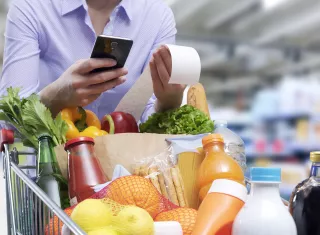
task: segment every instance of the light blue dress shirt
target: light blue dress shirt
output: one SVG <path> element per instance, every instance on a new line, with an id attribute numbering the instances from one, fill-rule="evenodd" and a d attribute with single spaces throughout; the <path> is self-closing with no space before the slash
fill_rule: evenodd
<path id="1" fill-rule="evenodd" d="M 88 7 L 85 0 L 14 0 L 11 5 L 8 15 L 5 36 L 4 65 L 0 85 L 0 94 L 4 94 L 8 86 L 22 87 L 21 96 L 27 96 L 34 92 L 38 92 L 61 76 L 66 69 L 79 59 L 89 58 L 95 41 L 96 37 L 88 12 Z M 86 107 L 96 113 L 100 118 L 105 114 L 113 112 L 122 98 L 134 84 L 148 64 L 154 50 L 163 44 L 171 44 L 175 43 L 176 30 L 174 17 L 170 8 L 161 0 L 123 0 L 112 12 L 109 23 L 105 26 L 103 35 L 131 38 L 134 42 L 132 50 L 125 66 L 129 72 L 125 83 L 103 94 L 93 103 Z M 153 95 L 149 101 L 141 119 L 142 123 L 154 110 L 154 104 L 156 99 Z"/>

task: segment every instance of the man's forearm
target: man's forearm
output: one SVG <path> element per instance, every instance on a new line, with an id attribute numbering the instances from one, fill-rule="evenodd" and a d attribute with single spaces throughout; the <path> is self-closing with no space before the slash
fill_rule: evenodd
<path id="1" fill-rule="evenodd" d="M 183 96 L 181 96 L 181 97 L 175 100 L 171 100 L 170 102 L 165 102 L 165 103 L 160 101 L 160 100 L 157 99 L 155 103 L 155 111 L 158 112 L 162 112 L 172 109 L 179 108 L 181 105 L 183 98 Z"/>
<path id="2" fill-rule="evenodd" d="M 56 93 L 52 87 L 53 86 L 49 85 L 39 92 L 39 96 L 41 101 L 51 112 L 53 117 L 54 117 L 64 108 L 62 104 L 62 102 L 60 102 L 54 97 L 58 97 L 54 94 Z"/>

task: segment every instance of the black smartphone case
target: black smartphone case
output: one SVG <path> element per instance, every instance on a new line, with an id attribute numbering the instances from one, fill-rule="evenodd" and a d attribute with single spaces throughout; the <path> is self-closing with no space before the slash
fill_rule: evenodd
<path id="1" fill-rule="evenodd" d="M 91 56 L 91 58 L 108 58 L 113 59 L 118 62 L 115 66 L 107 68 L 102 68 L 96 69 L 91 72 L 99 72 L 111 70 L 124 67 L 125 64 L 128 57 L 133 44 L 133 41 L 129 39 L 118 38 L 114 37 L 102 36 L 98 36 L 95 43 Z"/>

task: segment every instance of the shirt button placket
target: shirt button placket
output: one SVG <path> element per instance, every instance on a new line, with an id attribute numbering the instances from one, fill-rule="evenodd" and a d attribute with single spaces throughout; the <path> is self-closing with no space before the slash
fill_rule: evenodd
<path id="1" fill-rule="evenodd" d="M 117 15 L 119 11 L 119 7 L 117 7 L 111 15 L 110 18 L 110 20 L 109 25 L 108 23 L 105 29 L 104 32 L 105 35 L 113 35 L 114 22 Z"/>

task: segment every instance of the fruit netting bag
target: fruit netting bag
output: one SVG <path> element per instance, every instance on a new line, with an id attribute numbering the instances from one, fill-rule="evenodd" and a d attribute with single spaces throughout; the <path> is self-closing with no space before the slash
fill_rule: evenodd
<path id="1" fill-rule="evenodd" d="M 90 198 L 100 200 L 113 208 L 114 216 L 126 206 L 134 205 L 146 210 L 155 221 L 176 221 L 180 223 L 183 229 L 185 235 L 191 234 L 195 222 L 197 211 L 190 208 L 181 208 L 171 202 L 158 192 L 158 191 L 150 181 L 143 177 L 131 175 L 133 176 L 125 176 L 112 181 L 110 184 Z M 58 218 L 55 216 L 46 228 L 46 234 L 59 234 L 62 230 L 63 224 L 62 222 L 58 223 Z M 66 214 L 71 215 L 73 210 L 77 205 L 66 209 L 65 210 Z"/>
<path id="2" fill-rule="evenodd" d="M 172 203 L 167 199 L 161 195 L 148 179 L 142 177 L 136 176 L 129 176 L 125 177 L 122 177 L 114 181 L 105 188 L 91 197 L 91 198 L 98 199 L 107 198 L 112 200 L 120 204 L 125 205 L 135 205 L 146 210 L 153 218 L 161 212 L 166 211 L 177 208 L 177 206 Z"/>

